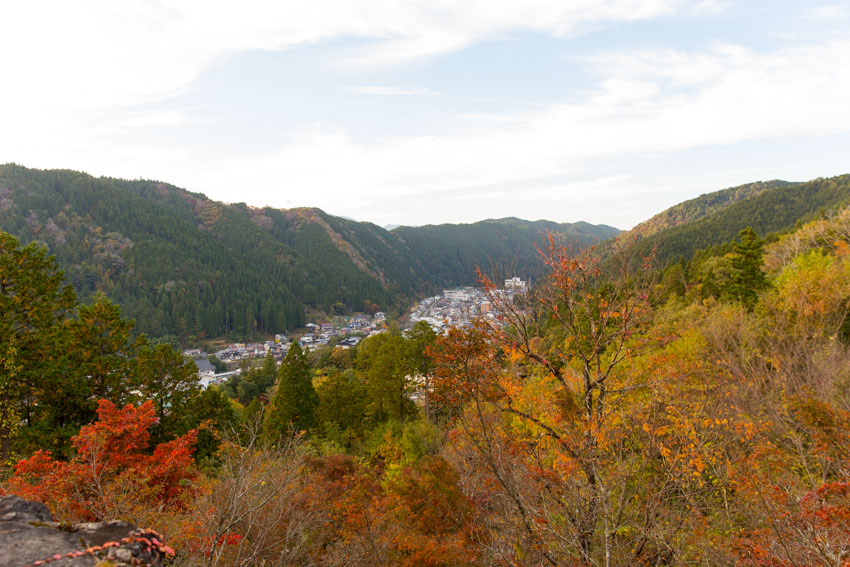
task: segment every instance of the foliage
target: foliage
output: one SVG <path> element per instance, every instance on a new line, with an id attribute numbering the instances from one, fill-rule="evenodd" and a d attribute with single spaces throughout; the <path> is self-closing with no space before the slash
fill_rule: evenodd
<path id="1" fill-rule="evenodd" d="M 474 265 L 495 257 L 510 262 L 518 249 L 526 249 L 546 230 L 556 230 L 586 243 L 614 236 L 616 229 L 583 224 L 561 225 L 503 221 L 441 227 L 406 228 L 390 233 L 374 225 L 333 217 L 315 209 L 253 209 L 242 204 L 226 205 L 160 182 L 95 178 L 74 171 L 40 171 L 9 164 L 0 166 L 0 188 L 5 205 L 0 227 L 25 243 L 37 241 L 47 244 L 83 301 L 102 291 L 138 323 L 136 329 L 151 336 L 176 335 L 182 339 L 226 336 L 251 338 L 257 333 L 271 334 L 305 324 L 304 307 L 330 311 L 357 311 L 366 303 L 396 309 L 417 293 L 474 281 Z M 517 266 L 524 273 L 543 269 L 537 262 Z"/>
<path id="2" fill-rule="evenodd" d="M 806 182 L 789 184 L 768 182 L 762 190 L 747 192 L 745 198 L 733 200 L 719 208 L 710 207 L 704 216 L 695 215 L 687 222 L 664 228 L 637 240 L 636 253 L 646 255 L 653 249 L 661 262 L 683 260 L 688 261 L 700 250 L 731 241 L 743 229 L 748 226 L 760 234 L 793 230 L 799 221 L 804 222 L 812 220 L 823 210 L 831 212 L 845 206 L 850 200 L 850 174 L 831 178 L 821 178 Z"/>
<path id="3" fill-rule="evenodd" d="M 254 400 L 267 393 L 270 387 L 274 384 L 277 374 L 277 367 L 272 354 L 268 352 L 260 368 L 251 368 L 246 365 L 241 373 L 231 377 L 225 385 L 225 390 L 232 398 L 236 398 L 244 405 L 248 405 Z"/>
<path id="4" fill-rule="evenodd" d="M 758 298 L 758 293 L 767 287 L 766 277 L 762 271 L 763 241 L 749 226 L 739 233 L 740 242 L 733 243 L 733 252 L 730 258 L 730 265 L 733 270 L 728 292 L 731 296 L 740 301 L 747 307 L 752 309 Z"/>
<path id="5" fill-rule="evenodd" d="M 132 338 L 134 321 L 123 319 L 119 308 L 102 294 L 95 294 L 92 305 L 78 304 L 72 288 L 62 285 L 63 274 L 42 246 L 30 245 L 21 248 L 13 237 L 0 231 L 0 265 L 0 302 L 2 306 L 0 341 L 0 394 L 3 398 L 0 445 L 7 460 L 14 449 L 25 456 L 37 449 L 51 450 L 56 457 L 69 457 L 73 454 L 71 438 L 97 417 L 97 400 L 105 399 L 117 405 L 148 400 L 154 400 L 158 420 L 153 430 L 154 442 L 169 440 L 185 433 L 207 419 L 196 403 L 199 395 L 195 363 L 186 360 L 168 343 L 149 343 L 144 337 Z"/>
<path id="6" fill-rule="evenodd" d="M 481 277 L 497 315 L 437 337 L 423 324 L 403 333 L 394 326 L 350 350 L 328 349 L 309 357 L 294 344 L 271 385 L 275 362 L 269 357 L 261 369 L 247 370 L 236 387 L 250 403 L 237 424 L 231 403 L 217 388 L 195 393 L 185 402 L 155 388 L 187 368 L 166 346 L 130 340 L 127 325 L 106 302 L 87 307 L 86 323 L 78 322 L 75 301 L 60 309 L 50 292 L 39 309 L 3 312 L 3 326 L 33 324 L 2 342 L 0 365 L 8 377 L 29 376 L 33 382 L 12 382 L 14 395 L 56 388 L 84 410 L 95 384 L 110 384 L 126 366 L 133 381 L 102 388 L 119 397 L 143 392 L 158 401 L 169 436 L 206 419 L 198 439 L 205 453 L 203 475 L 189 458 L 187 436 L 145 450 L 158 410 L 153 401 L 120 410 L 108 400 L 100 402 L 101 422 L 82 427 L 67 463 L 40 451 L 22 461 L 4 488 L 47 500 L 66 517 L 131 517 L 161 528 L 177 547 L 177 565 L 436 565 L 588 566 L 674 565 L 759 566 L 846 565 L 850 559 L 850 348 L 847 317 L 850 302 L 850 214 L 846 210 L 763 241 L 752 231 L 659 272 L 640 254 L 643 244 L 613 246 L 609 255 L 563 246 L 555 235 L 538 252 L 547 272 L 526 295 L 505 296 L 491 278 Z M 4 262 L 18 254 L 33 261 L 34 270 L 17 272 L 19 285 L 45 285 L 57 268 L 37 249 L 20 249 L 15 242 Z M 793 186 L 780 184 L 730 196 L 731 203 L 703 202 L 702 220 Z M 70 416 L 75 407 L 58 396 L 27 406 L 26 397 L 13 398 L 22 417 L 27 409 L 49 434 L 49 399 Z M 62 341 L 69 360 L 80 360 L 86 374 L 69 372 L 53 359 L 38 360 L 46 339 Z M 373 229 L 304 211 L 298 223 L 323 222 L 339 237 Z M 815 192 L 842 192 L 835 179 L 807 184 Z M 76 345 L 106 345 L 97 355 L 74 352 Z M 28 375 L 23 359 L 46 374 Z M 35 325 L 40 312 L 50 324 Z M 356 249 L 364 260 L 373 251 Z"/>
<path id="7" fill-rule="evenodd" d="M 57 357 L 51 346 L 61 346 L 60 328 L 77 300 L 71 287 L 62 284 L 63 276 L 53 257 L 47 256 L 45 249 L 34 244 L 22 248 L 13 236 L 0 231 L 0 459 L 4 465 L 11 455 L 13 441 L 20 421 L 29 423 L 35 410 L 32 401 L 39 386 L 39 377 L 56 371 Z"/>
<path id="8" fill-rule="evenodd" d="M 140 399 L 153 401 L 156 414 L 157 422 L 153 428 L 152 435 L 155 442 L 163 441 L 186 432 L 197 424 L 189 410 L 190 406 L 199 395 L 200 391 L 197 378 L 197 367 L 193 361 L 186 359 L 169 345 L 159 344 L 155 346 L 144 346 L 138 350 L 132 382 Z"/>
<path id="9" fill-rule="evenodd" d="M 318 398 L 312 382 L 313 376 L 313 371 L 306 354 L 302 350 L 297 342 L 293 342 L 278 371 L 277 391 L 266 414 L 264 427 L 267 438 L 273 440 L 288 435 L 290 431 L 303 431 L 313 426 Z"/>
<path id="10" fill-rule="evenodd" d="M 82 428 L 72 441 L 76 454 L 70 461 L 56 461 L 49 452 L 38 451 L 31 457 L 18 462 L 8 484 L 10 491 L 20 496 L 45 503 L 61 521 L 88 521 L 120 518 L 138 523 L 150 508 L 160 506 L 181 506 L 197 475 L 191 457 L 196 437 L 194 430 L 172 441 L 157 445 L 148 453 L 150 429 L 156 421 L 153 402 L 147 402 L 136 408 L 130 404 L 120 409 L 106 399 L 98 403 L 98 421 Z"/>

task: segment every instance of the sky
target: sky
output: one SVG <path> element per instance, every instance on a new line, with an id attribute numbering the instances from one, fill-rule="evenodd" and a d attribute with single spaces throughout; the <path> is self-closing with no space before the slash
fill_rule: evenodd
<path id="1" fill-rule="evenodd" d="M 75 169 L 99 176 L 166 181 L 217 200 L 283 208 L 313 206 L 333 214 L 384 225 L 422 225 L 508 217 L 608 224 L 625 230 L 678 202 L 719 189 L 768 178 L 798 181 L 850 172 L 850 1 L 712 0 L 350 0 L 268 1 L 17 0 L 0 4 L 0 163 L 14 162 L 28 167 Z"/>

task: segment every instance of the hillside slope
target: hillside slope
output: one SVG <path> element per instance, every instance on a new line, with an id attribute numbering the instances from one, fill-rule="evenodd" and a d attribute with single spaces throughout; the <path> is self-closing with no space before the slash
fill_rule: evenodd
<path id="1" fill-rule="evenodd" d="M 701 201 L 704 205 L 716 199 L 721 205 L 705 207 L 705 213 L 697 215 L 691 220 L 642 235 L 640 231 L 631 234 L 637 241 L 637 251 L 644 255 L 654 248 L 660 261 L 688 260 L 699 250 L 734 240 L 742 229 L 749 226 L 761 235 L 788 230 L 794 227 L 797 222 L 810 220 L 821 211 L 833 211 L 850 202 L 850 173 L 835 177 L 817 179 L 802 183 L 791 183 L 776 181 L 745 186 L 706 195 L 673 208 L 653 218 L 674 218 L 677 213 L 673 210 L 695 201 Z M 729 196 L 729 191 L 742 190 L 745 196 L 737 199 L 723 199 Z M 628 232 L 619 238 L 628 238 Z"/>
<path id="2" fill-rule="evenodd" d="M 439 286 L 474 283 L 476 278 L 474 271 L 469 271 L 469 266 L 478 266 L 484 270 L 532 276 L 538 274 L 541 268 L 540 257 L 535 245 L 540 243 L 547 233 L 567 235 L 582 244 L 594 244 L 616 236 L 621 231 L 609 226 L 584 223 L 560 224 L 548 221 L 525 221 L 514 218 L 507 218 L 460 225 L 443 224 L 418 227 L 400 227 L 391 231 L 403 241 L 414 256 L 431 283 Z"/>
<path id="3" fill-rule="evenodd" d="M 794 185 L 794 183 L 778 180 L 763 182 L 755 182 L 711 192 L 675 205 L 657 214 L 622 234 L 620 238 L 629 238 L 637 235 L 641 237 L 648 237 L 661 231 L 699 220 L 741 200 L 772 189 Z"/>
<path id="4" fill-rule="evenodd" d="M 0 166 L 0 227 L 25 243 L 36 240 L 47 245 L 83 299 L 102 291 L 121 305 L 125 314 L 136 319 L 138 330 L 156 336 L 172 334 L 182 337 L 223 336 L 241 337 L 302 326 L 305 306 L 329 312 L 361 310 L 366 302 L 388 310 L 406 305 L 415 296 L 430 293 L 443 286 L 474 282 L 475 264 L 489 265 L 491 261 L 509 263 L 518 256 L 524 259 L 516 265 L 522 275 L 531 276 L 543 268 L 532 246 L 550 229 L 584 245 L 615 235 L 616 229 L 578 223 L 574 225 L 506 220 L 463 225 L 398 229 L 390 232 L 375 225 L 331 216 L 317 209 L 272 209 L 220 203 L 162 182 L 97 178 L 70 170 L 34 170 L 11 164 Z"/>

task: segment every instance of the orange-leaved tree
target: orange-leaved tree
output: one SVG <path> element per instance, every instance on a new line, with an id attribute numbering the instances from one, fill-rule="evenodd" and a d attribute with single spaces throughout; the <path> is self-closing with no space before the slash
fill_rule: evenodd
<path id="1" fill-rule="evenodd" d="M 500 318 L 483 330 L 452 331 L 433 348 L 436 369 L 435 394 L 452 407 L 452 459 L 467 481 L 466 492 L 476 500 L 485 500 L 489 517 L 483 527 L 493 534 L 489 544 L 493 561 L 515 564 L 552 564 L 613 565 L 668 560 L 656 553 L 657 545 L 646 545 L 637 519 L 647 498 L 645 478 L 652 466 L 647 448 L 652 428 L 645 428 L 648 398 L 647 369 L 638 367 L 637 360 L 664 342 L 650 330 L 652 274 L 648 261 L 623 249 L 603 264 L 592 250 L 569 250 L 550 237 L 541 254 L 551 273 L 527 294 L 508 294 L 487 277 L 480 277 Z"/>
<path id="2" fill-rule="evenodd" d="M 48 451 L 38 451 L 30 458 L 19 461 L 7 484 L 8 492 L 47 504 L 60 521 L 120 519 L 140 524 L 149 524 L 158 511 L 178 509 L 183 506 L 199 473 L 194 465 L 192 457 L 197 434 L 194 430 L 183 436 L 149 450 L 150 429 L 156 422 L 154 403 L 147 401 L 137 408 L 129 404 L 120 409 L 107 400 L 100 400 L 98 407 L 98 421 L 83 427 L 72 440 L 76 455 L 69 461 L 55 460 Z"/>

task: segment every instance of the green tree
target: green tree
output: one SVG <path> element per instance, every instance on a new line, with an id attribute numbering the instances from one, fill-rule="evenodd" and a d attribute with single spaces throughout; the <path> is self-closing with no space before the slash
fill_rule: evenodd
<path id="1" fill-rule="evenodd" d="M 415 374 L 423 393 L 426 419 L 430 421 L 432 416 L 430 399 L 431 395 L 431 380 L 433 372 L 433 361 L 429 355 L 429 351 L 435 343 L 437 335 L 428 323 L 424 321 L 418 321 L 407 335 L 407 350 L 410 373 Z"/>
<path id="2" fill-rule="evenodd" d="M 761 270 L 762 260 L 764 252 L 764 242 L 752 228 L 748 227 L 739 232 L 739 242 L 733 242 L 733 252 L 730 261 L 733 272 L 729 291 L 732 296 L 751 310 L 754 306 L 758 298 L 758 293 L 767 287 L 767 281 L 764 274 Z"/>
<path id="3" fill-rule="evenodd" d="M 200 393 L 197 376 L 198 368 L 192 360 L 184 358 L 182 354 L 167 344 L 162 343 L 152 346 L 146 345 L 138 350 L 133 376 L 133 383 L 139 394 L 140 400 L 153 400 L 158 421 L 152 429 L 152 436 L 157 443 L 163 442 L 185 433 L 197 424 L 190 411 Z"/>
<path id="4" fill-rule="evenodd" d="M 307 356 L 295 341 L 293 342 L 278 371 L 278 386 L 277 391 L 266 414 L 264 428 L 268 439 L 275 439 L 291 430 L 306 430 L 313 426 L 318 398 L 312 382 L 313 372 Z"/>
<path id="5" fill-rule="evenodd" d="M 215 369 L 215 373 L 223 373 L 227 371 L 227 367 L 225 363 L 218 358 L 215 354 L 209 354 L 208 359 Z"/>
<path id="6" fill-rule="evenodd" d="M 275 382 L 277 371 L 276 363 L 271 353 L 267 353 L 261 368 L 251 368 L 247 361 L 243 361 L 241 367 L 241 373 L 230 380 L 225 387 L 226 392 L 233 397 L 237 398 L 242 405 L 247 405 L 267 392 Z"/>
<path id="7" fill-rule="evenodd" d="M 410 384 L 408 378 L 411 372 L 411 366 L 408 354 L 406 341 L 399 334 L 383 333 L 363 341 L 358 347 L 356 359 L 356 368 L 366 384 L 369 402 L 369 414 L 375 422 L 384 422 L 391 419 L 402 420 L 416 413 L 416 408 L 409 396 Z"/>
<path id="8" fill-rule="evenodd" d="M 129 400 L 131 361 L 140 343 L 132 341 L 132 332 L 135 324 L 133 320 L 122 319 L 120 307 L 112 302 L 104 294 L 97 294 L 92 305 L 81 305 L 78 309 L 76 318 L 70 321 L 68 329 L 73 347 L 69 352 L 70 361 L 74 368 L 83 375 L 91 396 L 94 400 L 107 399 L 120 407 Z M 87 421 L 94 419 L 96 407 L 93 401 Z"/>
<path id="9" fill-rule="evenodd" d="M 56 375 L 62 365 L 59 357 L 64 339 L 62 323 L 76 304 L 76 296 L 71 287 L 63 284 L 64 273 L 58 269 L 55 258 L 48 255 L 45 248 L 32 243 L 22 248 L 13 236 L 0 231 L 0 457 L 4 463 L 10 456 L 12 443 L 22 419 L 25 426 L 32 424 L 39 407 L 36 401 L 38 392 L 43 386 L 43 377 Z"/>
<path id="10" fill-rule="evenodd" d="M 230 429 L 234 427 L 237 421 L 236 414 L 230 400 L 220 388 L 211 385 L 193 397 L 188 408 L 188 414 L 192 427 L 200 426 L 198 433 L 196 460 L 200 461 L 212 458 L 219 446 L 220 433 L 228 433 Z"/>
<path id="11" fill-rule="evenodd" d="M 364 418 L 367 410 L 367 393 L 366 386 L 352 368 L 342 371 L 332 367 L 328 374 L 316 387 L 319 403 L 317 410 L 317 422 L 325 436 L 338 444 L 347 448 L 351 448 L 353 440 L 361 436 L 363 431 Z"/>

